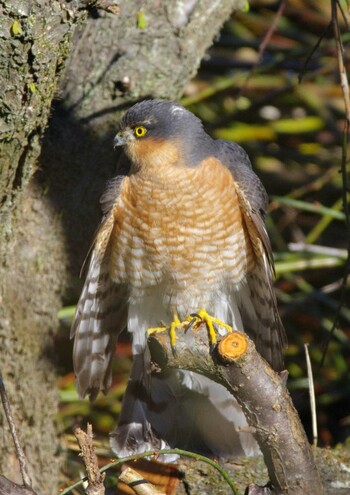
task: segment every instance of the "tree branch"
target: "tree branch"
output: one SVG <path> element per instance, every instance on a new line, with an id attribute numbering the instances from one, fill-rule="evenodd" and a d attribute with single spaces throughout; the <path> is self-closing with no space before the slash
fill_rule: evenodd
<path id="1" fill-rule="evenodd" d="M 0 475 L 0 495 L 35 495 L 35 493 L 31 488 L 27 488 L 22 485 L 22 486 L 15 483 L 5 477 Z"/>
<path id="2" fill-rule="evenodd" d="M 105 495 L 105 489 L 103 483 L 105 476 L 105 474 L 100 473 L 97 458 L 92 441 L 93 437 L 91 424 L 88 423 L 86 433 L 80 428 L 75 429 L 74 433 L 78 442 L 86 469 L 88 481 L 88 485 L 84 492 L 88 495 Z"/>
<path id="3" fill-rule="evenodd" d="M 17 429 L 14 421 L 2 376 L 0 372 L 0 395 L 3 407 L 16 451 L 17 458 L 19 462 L 20 471 L 23 483 L 23 486 L 16 484 L 4 477 L 0 475 L 0 495 L 18 495 L 35 494 L 32 488 L 32 484 L 28 468 L 27 459 L 21 446 L 17 432 Z"/>
<path id="4" fill-rule="evenodd" d="M 172 352 L 170 340 L 165 333 L 153 334 L 148 339 L 152 360 L 155 364 L 155 371 L 167 368 L 186 369 L 202 374 L 226 387 L 240 404 L 263 454 L 273 488 L 269 492 L 275 494 L 311 495 L 315 493 L 322 494 L 323 490 L 320 478 L 316 468 L 311 449 L 297 413 L 293 405 L 289 394 L 283 383 L 283 378 L 275 372 L 257 352 L 253 343 L 246 335 L 240 332 L 233 332 L 222 338 L 210 356 L 207 333 L 203 326 L 199 331 L 193 332 L 177 331 L 176 354 Z"/>

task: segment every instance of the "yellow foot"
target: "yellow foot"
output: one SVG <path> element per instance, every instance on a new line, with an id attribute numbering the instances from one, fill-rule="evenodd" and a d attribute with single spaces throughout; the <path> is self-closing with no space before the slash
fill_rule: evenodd
<path id="1" fill-rule="evenodd" d="M 200 324 L 200 323 L 205 322 L 207 326 L 209 334 L 210 343 L 213 345 L 217 343 L 217 339 L 216 332 L 214 325 L 215 324 L 227 330 L 228 333 L 233 331 L 232 327 L 218 319 L 208 314 L 205 309 L 201 309 L 198 313 L 192 314 L 187 316 L 185 320 L 189 322 L 189 327 Z"/>
<path id="2" fill-rule="evenodd" d="M 171 345 L 174 350 L 176 343 L 176 329 L 184 327 L 186 332 L 190 328 L 199 326 L 200 324 L 204 322 L 208 328 L 210 344 L 213 345 L 217 343 L 217 333 L 215 329 L 214 324 L 225 329 L 228 332 L 232 332 L 232 327 L 218 319 L 208 314 L 205 309 L 201 309 L 198 313 L 187 315 L 185 319 L 181 322 L 177 314 L 178 313 L 174 313 L 173 320 L 168 328 L 166 325 L 159 327 L 152 327 L 147 330 L 148 335 L 155 333 L 163 332 L 169 330 L 170 339 Z"/>
<path id="3" fill-rule="evenodd" d="M 173 317 L 173 321 L 171 323 L 170 327 L 165 326 L 161 327 L 157 327 L 149 328 L 147 331 L 148 335 L 150 335 L 153 333 L 163 332 L 168 330 L 169 327 L 169 331 L 171 346 L 174 348 L 176 344 L 176 329 L 179 327 L 183 326 L 184 324 L 188 325 L 187 321 L 183 322 L 180 321 L 178 316 L 176 312 Z"/>

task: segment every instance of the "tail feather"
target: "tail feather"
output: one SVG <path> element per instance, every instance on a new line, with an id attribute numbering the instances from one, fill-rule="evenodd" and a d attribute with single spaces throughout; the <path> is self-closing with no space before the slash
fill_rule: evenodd
<path id="1" fill-rule="evenodd" d="M 110 435 L 110 443 L 112 448 L 120 458 L 148 451 L 165 449 L 170 447 L 166 440 L 157 434 L 152 425 L 150 419 L 150 409 L 153 405 L 152 399 L 150 395 L 150 387 L 149 376 L 147 376 L 147 365 L 145 362 L 145 354 L 136 354 L 134 358 L 133 364 L 127 388 L 124 396 L 123 403 L 118 425 Z M 166 462 L 174 462 L 179 457 L 176 455 L 168 454 L 160 457 L 159 460 Z M 157 420 L 154 426 L 158 426 Z"/>
<path id="2" fill-rule="evenodd" d="M 143 359 L 142 355 L 136 355 L 131 376 L 124 398 L 121 416 L 118 426 L 111 435 L 111 447 L 121 457 L 151 450 L 158 450 L 164 448 L 180 448 L 211 456 L 223 456 L 256 455 L 259 451 L 256 441 L 250 433 L 235 430 L 248 427 L 243 412 L 235 400 L 224 387 L 198 374 L 182 370 L 168 372 L 162 375 L 157 374 L 151 377 L 151 388 L 145 385 L 142 366 Z M 166 455 L 161 460 L 168 462 L 176 461 L 176 456 Z"/>

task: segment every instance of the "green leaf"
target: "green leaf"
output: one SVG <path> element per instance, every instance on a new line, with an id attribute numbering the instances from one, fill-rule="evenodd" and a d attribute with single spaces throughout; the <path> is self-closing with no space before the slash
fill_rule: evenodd
<path id="1" fill-rule="evenodd" d="M 248 0 L 246 0 L 244 3 L 244 4 L 242 8 L 242 12 L 244 13 L 248 13 L 250 9 L 249 3 Z"/>
<path id="2" fill-rule="evenodd" d="M 271 141 L 275 139 L 275 134 L 274 130 L 269 127 L 265 125 L 250 125 L 240 124 L 230 128 L 222 128 L 218 129 L 214 132 L 214 136 L 219 139 L 230 140 L 238 142 L 259 140 L 264 141 Z"/>
<path id="3" fill-rule="evenodd" d="M 319 117 L 313 116 L 306 116 L 306 117 L 295 119 L 282 119 L 270 122 L 270 124 L 274 131 L 278 133 L 293 134 L 297 134 L 311 132 L 319 130 L 323 128 L 325 124 L 323 120 Z"/>
<path id="4" fill-rule="evenodd" d="M 291 198 L 285 197 L 276 196 L 272 196 L 271 199 L 273 202 L 279 205 L 283 205 L 309 212 L 318 214 L 324 216 L 328 216 L 331 218 L 343 221 L 345 220 L 345 215 L 344 213 L 328 207 L 324 206 L 320 204 L 315 204 L 302 201 Z"/>
<path id="5" fill-rule="evenodd" d="M 276 261 L 275 266 L 276 274 L 277 278 L 285 273 L 291 273 L 299 271 L 307 270 L 328 268 L 333 267 L 340 266 L 344 265 L 344 260 L 335 257 L 315 256 L 316 257 L 305 259 L 294 260 L 288 261 Z"/>
<path id="6" fill-rule="evenodd" d="M 58 311 L 57 315 L 58 319 L 62 320 L 65 319 L 72 319 L 74 315 L 76 307 L 77 306 L 65 306 L 67 307 L 63 307 Z"/>

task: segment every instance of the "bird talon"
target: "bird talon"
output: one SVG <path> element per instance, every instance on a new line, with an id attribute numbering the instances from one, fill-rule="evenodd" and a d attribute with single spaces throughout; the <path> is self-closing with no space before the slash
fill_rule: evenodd
<path id="1" fill-rule="evenodd" d="M 151 334 L 163 332 L 167 330 L 167 327 L 165 326 L 163 327 L 152 327 L 147 329 L 147 332 L 148 336 L 153 335 Z"/>
<path id="2" fill-rule="evenodd" d="M 171 347 L 174 355 L 176 355 L 176 329 L 179 327 L 184 327 L 184 331 L 185 333 L 192 329 L 196 330 L 197 326 L 203 323 L 206 324 L 209 335 L 210 351 L 212 351 L 217 342 L 217 332 L 215 329 L 214 324 L 225 329 L 228 332 L 232 332 L 232 327 L 218 319 L 208 314 L 205 309 L 201 309 L 199 312 L 188 314 L 182 322 L 181 322 L 177 314 L 174 314 L 173 320 L 168 328 L 167 326 L 149 328 L 147 331 L 148 335 L 163 332 L 167 330 L 169 331 L 170 341 Z"/>
<path id="3" fill-rule="evenodd" d="M 177 315 L 178 314 L 175 314 L 171 323 L 169 327 L 163 322 L 160 323 L 164 326 L 158 327 L 152 327 L 147 329 L 147 332 L 148 336 L 153 335 L 151 334 L 167 331 L 169 332 L 171 346 L 173 350 L 174 354 L 176 342 L 176 331 L 177 327 L 181 326 L 182 324 L 179 319 Z"/>
<path id="4" fill-rule="evenodd" d="M 214 351 L 216 344 L 217 343 L 209 343 L 209 352 L 211 355 Z"/>
<path id="5" fill-rule="evenodd" d="M 190 313 L 190 315 L 189 316 L 193 318 L 197 318 L 201 320 L 202 322 L 203 320 L 202 316 L 198 313 Z"/>
<path id="6" fill-rule="evenodd" d="M 177 317 L 176 319 L 174 319 L 170 326 L 169 332 L 170 338 L 171 347 L 174 349 L 176 344 L 176 329 L 181 323 Z"/>
<path id="7" fill-rule="evenodd" d="M 189 322 L 184 331 L 186 333 L 196 325 L 199 323 L 201 323 L 203 321 L 201 317 L 196 313 L 192 313 L 186 317 L 185 321 L 187 321 Z M 198 321 L 200 318 L 200 322 Z"/>
<path id="8" fill-rule="evenodd" d="M 228 332 L 232 332 L 232 328 L 231 326 L 212 316 L 208 314 L 206 310 L 202 309 L 198 312 L 198 316 L 202 321 L 206 323 L 209 335 L 209 339 L 211 348 L 214 347 L 217 342 L 217 333 L 214 326 L 214 322 L 217 326 L 224 328 Z"/>

